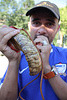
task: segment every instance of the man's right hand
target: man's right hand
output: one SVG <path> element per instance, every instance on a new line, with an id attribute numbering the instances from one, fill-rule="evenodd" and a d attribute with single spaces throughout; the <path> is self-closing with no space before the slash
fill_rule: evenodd
<path id="1" fill-rule="evenodd" d="M 9 26 L 4 25 L 4 27 L 3 25 L 1 29 L 0 27 L 0 51 L 7 57 L 9 61 L 16 60 L 20 58 L 20 54 L 13 50 L 8 46 L 8 41 L 14 36 L 20 32 L 21 31 L 13 28 L 7 27 Z"/>

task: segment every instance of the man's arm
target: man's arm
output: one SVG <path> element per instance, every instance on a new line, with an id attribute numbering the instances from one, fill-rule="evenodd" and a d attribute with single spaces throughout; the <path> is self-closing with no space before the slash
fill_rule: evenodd
<path id="1" fill-rule="evenodd" d="M 54 77 L 49 79 L 48 80 L 51 86 L 56 94 L 60 100 L 67 100 L 67 83 L 58 75 Z M 38 49 L 41 51 L 41 55 L 42 57 L 44 70 L 43 73 L 46 74 L 50 72 L 51 70 L 51 66 L 49 64 L 49 57 L 51 49 L 51 46 L 46 38 L 45 36 L 44 39 L 45 40 L 47 43 L 47 45 L 42 45 L 44 46 L 37 45 Z M 39 41 L 40 43 L 40 41 L 44 40 L 41 38 L 44 36 L 41 36 L 35 40 L 35 43 Z M 40 39 L 41 40 L 39 40 L 39 39 Z M 47 41 L 46 41 L 46 40 L 47 40 Z"/>
<path id="2" fill-rule="evenodd" d="M 59 98 L 61 100 L 67 100 L 67 83 L 65 82 L 64 81 L 59 75 L 57 76 L 56 76 L 48 80 L 52 87 L 54 91 Z"/>
<path id="3" fill-rule="evenodd" d="M 10 62 L 9 65 L 7 73 L 4 81 L 2 86 L 0 90 L 0 100 L 17 100 L 18 90 L 18 71 L 19 65 L 18 61 L 12 61 L 14 62 Z"/>
<path id="4" fill-rule="evenodd" d="M 8 68 L 7 73 L 2 86 L 0 90 L 0 100 L 17 100 L 18 86 L 18 70 L 21 56 L 20 58 L 20 52 L 18 52 L 18 53 L 13 50 L 7 45 L 9 40 L 11 39 L 9 38 L 11 38 L 15 35 L 19 33 L 21 31 L 12 28 L 6 27 L 8 26 L 2 26 L 4 27 L 0 28 L 0 51 L 8 58 L 9 64 Z"/>

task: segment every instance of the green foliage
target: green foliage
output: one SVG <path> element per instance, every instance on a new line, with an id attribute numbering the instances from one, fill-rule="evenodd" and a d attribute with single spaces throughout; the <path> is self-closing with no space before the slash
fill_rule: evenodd
<path id="1" fill-rule="evenodd" d="M 61 21 L 60 25 L 61 23 L 61 31 L 63 35 L 66 34 L 67 30 L 67 6 L 65 7 L 60 9 Z"/>
<path id="2" fill-rule="evenodd" d="M 19 0 L 18 4 L 16 1 L 17 0 L 1 0 L 0 5 L 0 21 L 1 23 L 3 19 L 4 20 L 4 24 L 8 25 L 9 26 L 14 26 L 18 28 L 25 28 L 23 29 L 28 30 L 28 25 L 29 17 L 25 17 L 27 16 L 25 15 L 27 11 L 30 7 L 34 5 L 34 0 Z"/>
<path id="3" fill-rule="evenodd" d="M 65 34 L 63 38 L 63 46 L 66 46 L 67 48 L 67 34 Z"/>
<path id="4" fill-rule="evenodd" d="M 67 35 L 67 6 L 63 8 L 61 8 L 59 9 L 60 13 L 60 29 L 61 35 L 60 34 L 59 31 L 54 40 L 54 43 L 57 47 L 58 45 L 57 40 L 60 39 L 61 36 L 62 34 L 62 38 L 66 33 Z M 63 43 L 62 44 L 63 46 Z M 66 43 L 65 42 L 65 44 L 66 44 Z"/>

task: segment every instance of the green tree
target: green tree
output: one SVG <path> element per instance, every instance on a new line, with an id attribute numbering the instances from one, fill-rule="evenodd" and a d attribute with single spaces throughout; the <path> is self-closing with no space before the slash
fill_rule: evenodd
<path id="1" fill-rule="evenodd" d="M 61 31 L 63 35 L 66 34 L 67 30 L 67 6 L 65 7 L 60 9 L 61 20 L 61 24 L 60 22 L 61 28 L 60 26 L 61 30 Z"/>
<path id="2" fill-rule="evenodd" d="M 24 1 L 20 0 L 19 1 L 17 4 L 16 0 L 8 0 L 10 1 L 6 0 L 1 0 L 0 5 L 1 3 L 0 8 L 0 19 L 2 20 L 6 20 L 3 22 L 9 26 L 14 26 L 19 28 L 23 28 L 27 30 L 28 28 L 28 24 L 27 26 L 29 18 L 27 16 L 26 18 L 26 14 L 25 16 L 27 10 L 32 6 L 34 5 L 34 0 L 22 0 Z"/>
<path id="3" fill-rule="evenodd" d="M 60 38 L 62 43 L 61 46 L 63 46 L 63 38 L 66 33 L 67 35 L 67 6 L 63 8 L 58 9 L 60 10 L 60 29 L 55 38 L 54 41 L 53 41 L 56 46 L 58 46 L 57 40 L 60 40 Z M 62 39 L 61 40 L 61 38 L 62 38 Z"/>

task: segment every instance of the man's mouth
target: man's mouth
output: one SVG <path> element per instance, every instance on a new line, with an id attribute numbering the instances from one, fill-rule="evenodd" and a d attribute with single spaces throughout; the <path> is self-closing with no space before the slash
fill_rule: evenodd
<path id="1" fill-rule="evenodd" d="M 47 37 L 47 38 L 49 42 L 49 37 L 45 35 L 35 35 L 34 40 L 38 37 L 36 36 L 42 36 Z"/>

